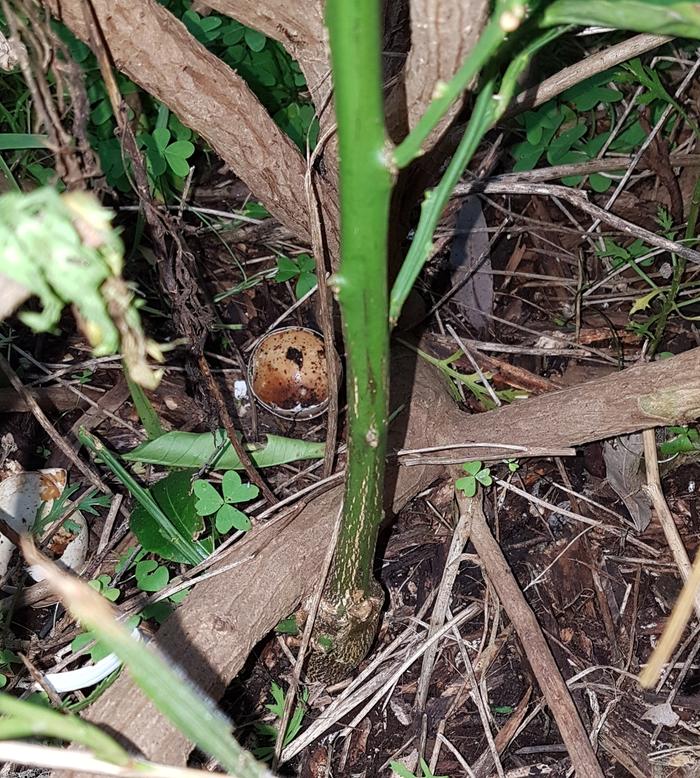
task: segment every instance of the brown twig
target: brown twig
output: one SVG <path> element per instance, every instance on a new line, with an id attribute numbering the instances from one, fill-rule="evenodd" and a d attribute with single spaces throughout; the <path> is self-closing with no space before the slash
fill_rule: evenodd
<path id="1" fill-rule="evenodd" d="M 499 546 L 488 527 L 481 503 L 481 497 L 469 499 L 457 490 L 457 499 L 460 511 L 471 515 L 471 540 L 480 558 L 485 573 L 489 578 L 518 634 L 523 648 L 548 705 L 556 721 L 561 736 L 579 778 L 603 778 L 603 774 L 571 696 L 535 616 L 527 602 Z"/>
<path id="2" fill-rule="evenodd" d="M 61 435 L 41 409 L 39 405 L 32 395 L 26 388 L 4 356 L 0 354 L 0 370 L 5 374 L 12 385 L 29 409 L 37 421 L 51 439 L 55 445 L 85 477 L 95 488 L 107 494 L 112 494 L 111 490 L 98 475 L 91 470 L 80 458 L 76 452 Z"/>
<path id="3" fill-rule="evenodd" d="M 647 483 L 642 488 L 649 497 L 652 503 L 679 572 L 684 582 L 688 581 L 692 569 L 687 552 L 665 499 L 661 485 L 657 455 L 656 434 L 654 429 L 643 430 L 644 453 Z M 695 612 L 700 618 L 700 589 L 695 594 Z"/>
<path id="4" fill-rule="evenodd" d="M 240 460 L 250 481 L 258 487 L 265 498 L 270 504 L 275 504 L 277 499 L 260 475 L 237 434 L 223 396 L 205 357 L 202 353 L 199 357 L 198 363 L 200 371 L 206 382 L 210 393 L 214 399 L 222 423 L 233 448 Z"/>
<path id="5" fill-rule="evenodd" d="M 690 249 L 678 242 L 670 240 L 653 232 L 610 213 L 591 202 L 580 192 L 564 186 L 513 182 L 514 183 L 486 182 L 472 182 L 458 185 L 455 189 L 455 194 L 463 196 L 476 192 L 491 194 L 513 194 L 540 195 L 557 198 L 569 203 L 595 218 L 622 232 L 641 239 L 648 244 L 676 254 L 693 263 L 700 264 L 700 252 Z"/>
<path id="6" fill-rule="evenodd" d="M 613 46 L 608 47 L 560 71 L 534 87 L 527 89 L 517 96 L 505 114 L 504 119 L 510 118 L 525 110 L 531 110 L 539 106 L 573 86 L 614 66 L 633 58 L 673 40 L 670 36 L 647 34 L 640 34 Z"/>

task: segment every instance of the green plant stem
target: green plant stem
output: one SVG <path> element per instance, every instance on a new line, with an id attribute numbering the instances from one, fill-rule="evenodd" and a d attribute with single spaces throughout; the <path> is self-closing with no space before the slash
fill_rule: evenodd
<path id="1" fill-rule="evenodd" d="M 425 263 L 429 258 L 432 250 L 434 233 L 440 217 L 456 185 L 459 181 L 485 134 L 491 125 L 494 112 L 493 99 L 495 81 L 491 80 L 481 89 L 465 132 L 455 153 L 441 180 L 435 188 L 426 192 L 422 205 L 420 219 L 410 248 L 392 288 L 389 314 L 391 327 L 396 325 L 403 305 Z"/>
<path id="2" fill-rule="evenodd" d="M 666 327 L 668 318 L 672 311 L 678 307 L 677 299 L 681 286 L 686 267 L 686 259 L 674 255 L 674 268 L 669 290 L 664 295 L 664 301 L 655 326 L 654 334 L 648 350 L 650 356 L 656 352 Z M 700 177 L 698 177 L 692 195 L 684 237 L 686 241 L 694 239 L 700 210 Z"/>
<path id="3" fill-rule="evenodd" d="M 393 152 L 393 163 L 399 169 L 406 167 L 410 162 L 423 153 L 422 146 L 439 122 L 462 92 L 468 87 L 470 82 L 494 55 L 508 35 L 519 26 L 526 16 L 526 6 L 522 0 L 508 0 L 499 4 L 493 18 L 489 22 L 471 52 L 455 75 L 449 82 L 436 84 L 434 98 L 414 128 Z"/>
<path id="4" fill-rule="evenodd" d="M 487 132 L 507 109 L 516 88 L 518 78 L 534 54 L 540 49 L 567 31 L 570 27 L 563 26 L 542 33 L 529 42 L 512 60 L 502 78 L 498 94 L 494 94 L 495 78 L 488 80 L 481 88 L 464 134 L 456 152 L 438 185 L 426 193 L 422 206 L 419 222 L 412 244 L 391 291 L 390 306 L 390 323 L 392 327 L 396 325 L 403 305 L 424 265 L 430 257 L 432 249 L 432 239 L 440 217 L 455 187 Z M 497 49 L 490 53 L 495 56 Z"/>
<path id="5" fill-rule="evenodd" d="M 380 3 L 376 0 L 329 0 L 327 7 L 340 156 L 341 262 L 338 273 L 330 280 L 340 305 L 347 359 L 348 452 L 343 513 L 334 564 L 328 582 L 331 591 L 340 598 L 349 591 L 367 591 L 371 583 L 377 533 L 383 514 L 383 495 L 388 407 L 388 368 L 389 350 L 387 268 L 388 219 L 392 178 L 386 162 L 388 146 L 384 123 L 380 52 L 381 48 Z"/>
<path id="6" fill-rule="evenodd" d="M 116 741 L 93 725 L 74 715 L 65 715 L 33 703 L 16 699 L 3 692 L 0 696 L 0 713 L 4 714 L 0 721 L 0 739 L 31 738 L 45 738 L 49 737 L 82 744 L 93 750 L 98 757 L 119 765 L 125 765 L 131 762 L 130 756 Z"/>

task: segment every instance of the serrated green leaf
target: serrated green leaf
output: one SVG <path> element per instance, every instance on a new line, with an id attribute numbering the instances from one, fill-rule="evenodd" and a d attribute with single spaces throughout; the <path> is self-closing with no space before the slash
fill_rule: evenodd
<path id="1" fill-rule="evenodd" d="M 238 470 L 243 468 L 223 429 L 212 433 L 169 432 L 154 440 L 146 442 L 121 457 L 128 461 L 137 461 L 167 467 L 197 469 L 209 464 L 215 469 Z M 256 444 L 245 446 L 257 467 L 271 467 L 299 460 L 321 459 L 324 454 L 324 444 L 273 435 L 268 435 L 266 444 L 262 446 Z M 222 449 L 221 455 L 214 460 L 216 453 Z"/>
<path id="2" fill-rule="evenodd" d="M 658 287 L 644 295 L 636 299 L 630 309 L 629 314 L 631 316 L 635 313 L 645 309 L 649 306 L 651 302 L 661 291 Z"/>
<path id="3" fill-rule="evenodd" d="M 196 498 L 195 509 L 200 516 L 207 516 L 213 514 L 221 508 L 224 503 L 223 499 L 217 490 L 207 480 L 199 479 L 193 483 L 193 492 Z"/>

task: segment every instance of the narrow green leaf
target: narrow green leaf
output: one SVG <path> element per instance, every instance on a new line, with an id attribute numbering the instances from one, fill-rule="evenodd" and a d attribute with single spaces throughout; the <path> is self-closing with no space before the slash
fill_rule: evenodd
<path id="1" fill-rule="evenodd" d="M 192 543 L 194 538 L 205 527 L 201 517 L 195 508 L 195 497 L 190 493 L 192 471 L 171 473 L 149 489 L 151 497 L 177 530 L 180 536 Z M 183 553 L 179 545 L 173 542 L 172 534 L 167 527 L 163 527 L 143 505 L 135 505 L 130 518 L 130 528 L 145 550 L 157 554 L 167 560 L 179 562 L 191 562 L 190 558 Z"/>
<path id="2" fill-rule="evenodd" d="M 149 439 L 157 438 L 164 433 L 159 417 L 152 404 L 141 387 L 132 380 L 125 367 L 124 373 L 133 403 L 139 417 Z"/>
<path id="3" fill-rule="evenodd" d="M 121 457 L 128 461 L 136 461 L 168 467 L 198 469 L 209 464 L 215 469 L 238 470 L 243 468 L 223 429 L 212 433 L 169 432 L 152 441 L 148 441 Z M 321 459 L 324 453 L 324 444 L 273 435 L 268 435 L 266 444 L 261 446 L 255 444 L 245 446 L 257 467 L 271 467 L 299 460 Z M 214 461 L 215 454 L 224 447 L 221 455 Z"/>
<path id="4" fill-rule="evenodd" d="M 554 26 L 571 23 L 586 26 L 600 26 L 659 34 L 675 35 L 687 38 L 700 38 L 700 5 L 695 2 L 679 2 L 675 0 L 556 0 L 546 5 L 543 13 L 542 22 L 544 26 Z"/>

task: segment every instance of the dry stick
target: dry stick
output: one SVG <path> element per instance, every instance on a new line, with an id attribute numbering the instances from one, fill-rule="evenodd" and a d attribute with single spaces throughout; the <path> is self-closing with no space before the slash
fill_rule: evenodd
<path id="1" fill-rule="evenodd" d="M 340 525 L 342 513 L 342 501 L 337 515 L 331 541 L 323 563 L 322 574 L 317 585 L 308 613 L 304 631 L 294 667 L 289 687 L 286 694 L 284 707 L 276 739 L 272 766 L 272 770 L 277 770 L 282 752 L 287 728 L 291 716 L 305 658 L 311 638 L 312 632 L 335 551 Z"/>
<path id="2" fill-rule="evenodd" d="M 684 582 L 690 577 L 692 568 L 685 548 L 664 496 L 661 486 L 657 454 L 656 434 L 654 429 L 643 430 L 644 452 L 647 484 L 643 486 L 644 492 L 648 495 L 652 502 L 677 567 Z M 695 594 L 695 612 L 700 618 L 700 589 Z"/>
<path id="3" fill-rule="evenodd" d="M 4 356 L 0 353 L 0 370 L 6 375 L 13 387 L 28 407 L 35 418 L 51 439 L 56 446 L 73 464 L 95 488 L 106 494 L 112 494 L 111 490 L 93 470 L 83 462 L 75 451 L 60 434 L 41 409 L 31 393 L 25 387 Z"/>
<path id="4" fill-rule="evenodd" d="M 456 524 L 447 558 L 439 586 L 435 605 L 432 613 L 427 637 L 431 637 L 444 624 L 452 591 L 462 560 L 462 551 L 469 538 L 471 519 L 465 514 L 460 514 Z M 414 704 L 417 714 L 423 714 L 428 696 L 430 681 L 438 649 L 438 643 L 432 645 L 424 654 Z"/>
<path id="5" fill-rule="evenodd" d="M 455 189 L 455 193 L 462 196 L 474 193 L 539 195 L 559 198 L 578 208 L 593 217 L 624 233 L 640 238 L 649 244 L 678 255 L 693 263 L 700 264 L 700 252 L 690 249 L 675 241 L 670 240 L 612 214 L 592 203 L 580 192 L 564 186 L 522 183 L 504 183 L 484 181 L 460 184 Z"/>
<path id="6" fill-rule="evenodd" d="M 640 34 L 588 57 L 560 71 L 536 86 L 526 90 L 517 96 L 502 119 L 509 118 L 525 110 L 531 110 L 541 105 L 571 87 L 587 79 L 612 67 L 673 40 L 671 36 Z"/>
<path id="7" fill-rule="evenodd" d="M 202 353 L 198 358 L 199 368 L 216 403 L 220 418 L 233 448 L 240 460 L 250 481 L 258 487 L 265 498 L 271 505 L 275 504 L 278 500 L 257 471 L 242 442 L 238 437 L 223 396 L 205 357 Z"/>
<path id="8" fill-rule="evenodd" d="M 327 418 L 326 443 L 323 467 L 323 478 L 330 476 L 333 470 L 338 424 L 338 400 L 339 387 L 337 358 L 334 345 L 335 338 L 330 291 L 327 284 L 324 247 L 321 228 L 322 213 L 318 195 L 313 182 L 313 173 L 316 160 L 324 148 L 326 143 L 336 130 L 335 125 L 327 131 L 319 142 L 308 160 L 305 181 L 306 194 L 309 213 L 311 243 L 316 265 L 320 324 L 325 342 L 328 395 L 329 399 Z"/>
<path id="9" fill-rule="evenodd" d="M 674 606 L 661 638 L 653 652 L 639 678 L 639 682 L 643 687 L 648 688 L 655 684 L 659 676 L 662 666 L 667 663 L 681 636 L 690 618 L 695 603 L 696 593 L 700 587 L 700 553 L 697 553 L 690 576 L 686 581 L 680 594 Z"/>
<path id="10" fill-rule="evenodd" d="M 555 720 L 574 767 L 579 778 L 603 778 L 603 774 L 571 696 L 535 616 L 522 593 L 499 546 L 488 527 L 481 503 L 481 497 L 469 499 L 457 491 L 457 499 L 460 511 L 471 515 L 471 540 L 479 556 L 485 573 L 489 578 L 518 635 L 528 660 Z"/>

